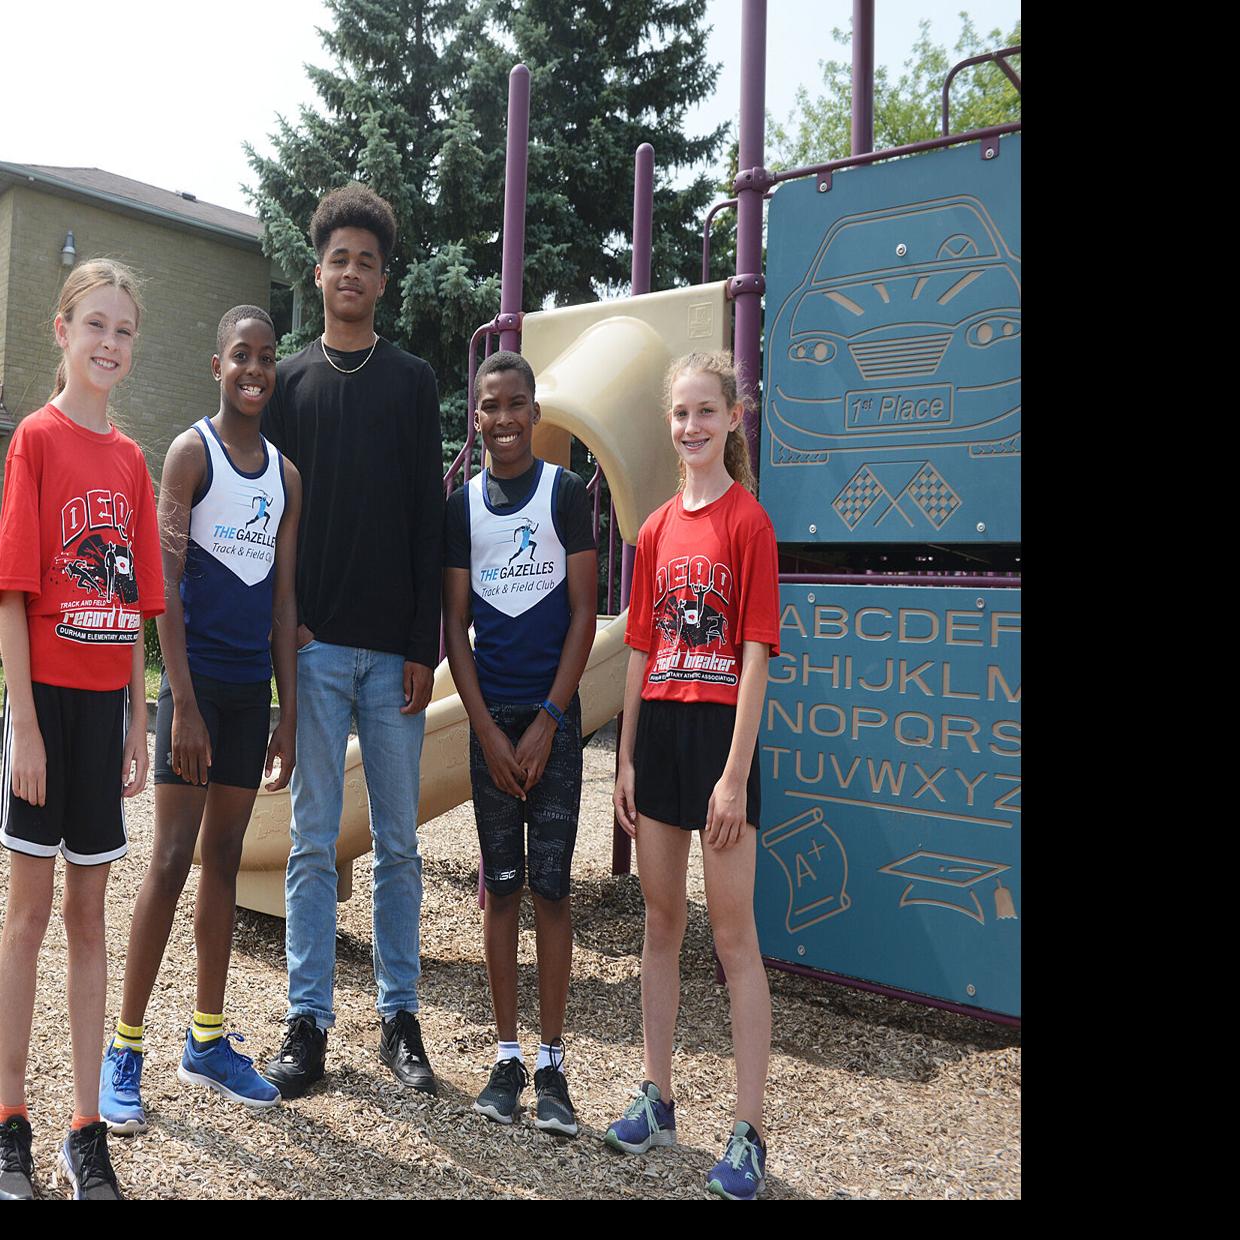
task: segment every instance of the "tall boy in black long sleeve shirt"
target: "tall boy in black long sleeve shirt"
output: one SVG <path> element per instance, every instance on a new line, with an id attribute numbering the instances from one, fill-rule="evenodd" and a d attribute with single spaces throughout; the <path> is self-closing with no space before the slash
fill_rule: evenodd
<path id="1" fill-rule="evenodd" d="M 439 411 L 436 381 L 427 363 L 375 335 L 374 307 L 386 284 L 385 268 L 395 240 L 395 219 L 387 202 L 355 183 L 324 196 L 310 225 L 326 322 L 323 336 L 278 367 L 276 392 L 264 415 L 263 432 L 299 467 L 304 483 L 299 544 L 298 766 L 292 782 L 292 848 L 286 875 L 286 950 L 289 973 L 288 1034 L 265 1073 L 287 1098 L 297 1096 L 323 1076 L 327 1028 L 331 1028 L 336 918 L 335 848 L 342 806 L 345 750 L 351 717 L 356 716 L 368 789 L 374 841 L 373 935 L 381 1056 L 401 1081 L 430 1094 L 437 1089 L 418 1026 L 419 924 L 422 890 L 416 831 L 420 755 L 439 639 L 443 496 Z"/>

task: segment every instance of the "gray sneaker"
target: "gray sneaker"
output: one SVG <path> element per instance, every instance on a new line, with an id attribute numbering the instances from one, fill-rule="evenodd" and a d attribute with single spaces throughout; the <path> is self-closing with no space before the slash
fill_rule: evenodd
<path id="1" fill-rule="evenodd" d="M 524 1063 L 516 1057 L 497 1062 L 491 1072 L 488 1084 L 479 1095 L 473 1106 L 474 1110 L 501 1124 L 511 1124 L 518 1106 L 520 1094 L 530 1081 Z"/>
<path id="2" fill-rule="evenodd" d="M 539 1129 L 567 1136 L 576 1136 L 579 1131 L 565 1076 L 559 1065 L 553 1061 L 552 1065 L 536 1071 L 534 1080 L 537 1097 L 535 1124 Z"/>

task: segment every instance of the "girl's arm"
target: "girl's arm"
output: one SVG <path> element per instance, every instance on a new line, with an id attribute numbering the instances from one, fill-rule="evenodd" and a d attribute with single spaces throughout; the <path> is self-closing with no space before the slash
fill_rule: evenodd
<path id="1" fill-rule="evenodd" d="M 180 595 L 180 583 L 184 573 L 193 498 L 205 475 L 206 455 L 200 436 L 192 429 L 181 434 L 172 445 L 165 459 L 158 504 L 158 515 L 165 594 L 165 612 L 156 619 L 158 635 L 173 700 L 172 769 L 191 785 L 206 785 L 211 759 L 209 736 L 197 705 L 187 658 L 183 607 Z"/>
<path id="2" fill-rule="evenodd" d="M 767 687 L 769 647 L 766 643 L 746 640 L 743 644 L 741 673 L 732 741 L 725 769 L 710 796 L 704 840 L 717 849 L 725 849 L 738 842 L 746 825 L 747 809 L 747 785 Z"/>
<path id="3" fill-rule="evenodd" d="M 617 771 L 613 802 L 617 818 L 623 830 L 631 837 L 635 837 L 637 829 L 637 813 L 634 796 L 634 769 L 633 760 L 638 717 L 641 705 L 641 693 L 648 653 L 632 648 L 627 669 L 623 708 L 623 722 L 617 756 Z"/>
<path id="4" fill-rule="evenodd" d="M 145 651 L 140 630 L 134 648 L 129 689 L 129 717 L 123 751 L 122 766 L 122 797 L 134 797 L 144 789 L 148 773 L 149 761 L 147 745 L 145 682 Z"/>
<path id="5" fill-rule="evenodd" d="M 470 621 L 470 575 L 468 569 L 448 567 L 443 570 L 443 605 L 444 643 L 454 683 L 464 705 L 472 727 L 480 742 L 491 778 L 498 789 L 521 800 L 526 799 L 523 783 L 525 774 L 517 762 L 512 744 L 492 718 L 481 693 L 474 656 L 469 644 L 468 632 Z"/>
<path id="6" fill-rule="evenodd" d="M 280 708 L 280 722 L 270 737 L 264 773 L 270 779 L 276 758 L 280 758 L 280 775 L 265 786 L 270 791 L 279 791 L 288 785 L 296 763 L 297 604 L 295 564 L 302 491 L 300 475 L 293 463 L 284 457 L 285 506 L 277 534 L 271 646 L 273 666 Z"/>
<path id="7" fill-rule="evenodd" d="M 567 558 L 567 577 L 570 611 L 570 624 L 561 653 L 556 675 L 547 698 L 562 711 L 566 710 L 576 692 L 588 661 L 596 632 L 596 599 L 598 575 L 597 551 L 591 550 L 575 553 Z M 515 760 L 525 771 L 523 786 L 527 793 L 540 780 L 550 753 L 557 724 L 547 712 L 541 710 L 522 736 L 516 748 Z"/>
<path id="8" fill-rule="evenodd" d="M 12 789 L 17 796 L 33 805 L 41 806 L 46 803 L 46 753 L 34 706 L 30 669 L 29 639 L 25 593 L 21 591 L 4 591 L 0 596 L 0 654 L 2 654 L 8 702 L 7 707 L 12 723 L 13 740 L 12 765 Z"/>

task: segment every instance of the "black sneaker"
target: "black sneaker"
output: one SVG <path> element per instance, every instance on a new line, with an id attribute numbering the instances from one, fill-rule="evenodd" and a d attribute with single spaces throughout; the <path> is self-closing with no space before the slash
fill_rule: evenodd
<path id="1" fill-rule="evenodd" d="M 437 1083 L 424 1047 L 418 1019 L 413 1013 L 401 1009 L 390 1021 L 382 1020 L 379 1050 L 381 1059 L 401 1082 L 419 1091 L 433 1096 L 437 1094 Z"/>
<path id="2" fill-rule="evenodd" d="M 33 1184 L 32 1132 L 30 1123 L 20 1115 L 10 1117 L 0 1127 L 0 1200 L 33 1200 L 35 1196 Z"/>
<path id="3" fill-rule="evenodd" d="M 488 1084 L 479 1095 L 473 1106 L 474 1110 L 502 1124 L 511 1124 L 517 1109 L 520 1094 L 530 1081 L 523 1060 L 514 1057 L 497 1062 L 491 1072 Z"/>
<path id="4" fill-rule="evenodd" d="M 263 1074 L 267 1080 L 278 1088 L 282 1097 L 288 1099 L 299 1097 L 323 1077 L 327 1035 L 326 1031 L 319 1029 L 313 1017 L 302 1015 L 294 1018 L 289 1022 L 288 1031 L 276 1058 L 268 1062 Z"/>
<path id="5" fill-rule="evenodd" d="M 122 1198 L 111 1163 L 107 1144 L 108 1126 L 103 1120 L 76 1130 L 71 1130 L 66 1138 L 59 1155 L 59 1166 L 74 1188 L 74 1200 L 121 1200 Z"/>
<path id="6" fill-rule="evenodd" d="M 535 1122 L 537 1128 L 567 1136 L 576 1136 L 579 1131 L 565 1076 L 562 1070 L 562 1053 L 557 1063 L 553 1055 L 552 1064 L 535 1072 L 534 1080 L 537 1099 Z"/>

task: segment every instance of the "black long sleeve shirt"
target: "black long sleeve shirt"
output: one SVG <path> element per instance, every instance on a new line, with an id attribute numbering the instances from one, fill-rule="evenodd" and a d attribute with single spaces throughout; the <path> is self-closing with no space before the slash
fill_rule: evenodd
<path id="1" fill-rule="evenodd" d="M 297 557 L 298 615 L 320 641 L 400 654 L 407 660 L 435 667 L 439 650 L 443 518 L 442 447 L 437 383 L 428 363 L 381 339 L 367 362 L 367 351 L 330 354 L 337 366 L 356 373 L 343 374 L 328 363 L 319 340 L 277 366 L 276 390 L 262 417 L 262 433 L 294 462 L 303 477 L 303 498 Z"/>

